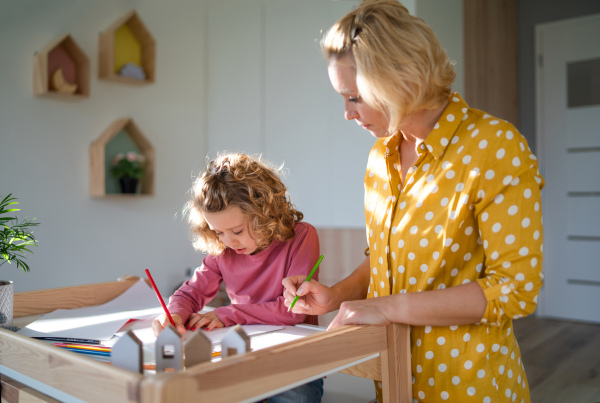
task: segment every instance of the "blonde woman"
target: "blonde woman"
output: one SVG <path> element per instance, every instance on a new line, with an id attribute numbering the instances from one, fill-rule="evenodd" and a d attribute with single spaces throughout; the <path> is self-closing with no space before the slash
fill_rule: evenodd
<path id="1" fill-rule="evenodd" d="M 329 328 L 353 324 L 376 324 L 403 323 L 411 325 L 411 360 L 413 379 L 413 397 L 420 402 L 530 402 L 529 389 L 518 345 L 512 330 L 512 321 L 535 311 L 542 280 L 542 220 L 540 191 L 544 184 L 535 158 L 525 140 L 511 124 L 470 107 L 451 87 L 455 75 L 453 66 L 432 30 L 420 19 L 410 15 L 404 6 L 393 0 L 369 1 L 363 3 L 332 26 L 322 41 L 322 49 L 328 61 L 328 72 L 333 88 L 343 97 L 345 118 L 356 122 L 377 138 L 369 156 L 365 177 L 365 210 L 369 255 L 350 276 L 329 288 L 314 281 L 304 282 L 305 276 L 294 276 L 284 279 L 286 306 L 297 295 L 301 296 L 292 312 L 316 315 L 339 309 Z M 381 399 L 380 384 L 376 395 Z"/>

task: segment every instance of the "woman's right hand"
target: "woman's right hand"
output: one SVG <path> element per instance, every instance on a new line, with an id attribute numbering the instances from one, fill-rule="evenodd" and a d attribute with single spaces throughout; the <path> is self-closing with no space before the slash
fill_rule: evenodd
<path id="1" fill-rule="evenodd" d="M 152 327 L 153 332 L 155 336 L 158 336 L 161 331 L 170 324 L 169 319 L 166 314 L 161 314 L 153 320 Z M 181 316 L 177 314 L 172 314 L 173 321 L 175 322 L 176 328 L 180 334 L 184 334 L 186 330 L 183 324 Z"/>
<path id="2" fill-rule="evenodd" d="M 306 276 L 301 275 L 284 278 L 282 282 L 284 288 L 285 306 L 290 307 L 296 295 L 300 296 L 298 300 L 291 311 L 296 314 L 319 315 L 325 314 L 336 309 L 332 289 L 314 280 L 306 281 Z"/>

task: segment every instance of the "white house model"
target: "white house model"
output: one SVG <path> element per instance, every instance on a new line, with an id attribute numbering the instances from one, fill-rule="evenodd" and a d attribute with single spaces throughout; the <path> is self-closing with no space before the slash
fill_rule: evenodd
<path id="1" fill-rule="evenodd" d="M 140 339 L 129 329 L 114 345 L 111 350 L 111 361 L 113 365 L 138 373 L 143 373 L 143 345 Z"/>
<path id="2" fill-rule="evenodd" d="M 188 368 L 202 362 L 210 361 L 212 357 L 212 345 L 210 340 L 206 335 L 199 331 L 195 332 L 192 332 L 190 337 L 183 342 L 183 351 L 185 363 L 184 367 Z"/>
<path id="3" fill-rule="evenodd" d="M 183 368 L 183 359 L 182 336 L 172 325 L 170 325 L 162 330 L 158 336 L 156 342 L 156 373 L 168 370 L 172 370 L 176 371 Z"/>
<path id="4" fill-rule="evenodd" d="M 235 325 L 230 331 L 226 333 L 221 342 L 221 354 L 222 358 L 232 355 L 238 354 L 242 354 L 250 351 L 250 338 L 244 331 L 240 325 Z"/>

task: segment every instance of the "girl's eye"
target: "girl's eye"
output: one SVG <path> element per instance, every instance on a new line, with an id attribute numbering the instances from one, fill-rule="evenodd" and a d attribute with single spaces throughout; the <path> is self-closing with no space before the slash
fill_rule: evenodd
<path id="1" fill-rule="evenodd" d="M 239 230 L 238 232 L 234 231 L 235 236 L 236 235 L 240 235 L 243 231 L 244 230 Z"/>

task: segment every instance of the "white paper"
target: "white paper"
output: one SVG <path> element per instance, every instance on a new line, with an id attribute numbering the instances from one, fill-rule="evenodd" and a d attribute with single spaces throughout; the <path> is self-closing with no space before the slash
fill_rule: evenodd
<path id="1" fill-rule="evenodd" d="M 55 337 L 79 339 L 90 339 L 104 341 L 110 340 L 114 335 L 129 319 L 154 317 L 163 312 L 158 299 L 152 288 L 147 285 L 144 280 L 141 279 L 113 300 L 101 305 L 64 310 L 60 309 L 46 315 L 18 331 L 18 333 L 30 337 Z"/>

